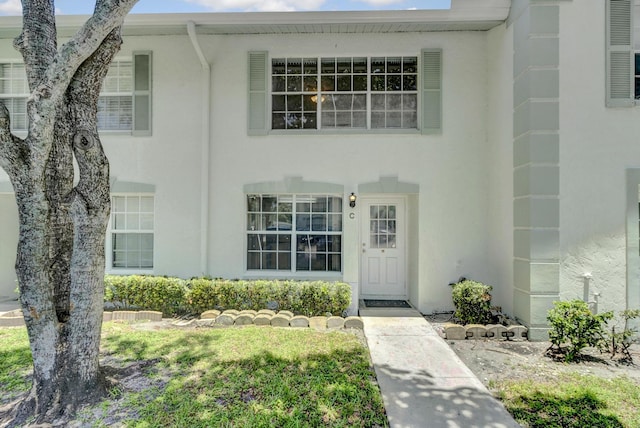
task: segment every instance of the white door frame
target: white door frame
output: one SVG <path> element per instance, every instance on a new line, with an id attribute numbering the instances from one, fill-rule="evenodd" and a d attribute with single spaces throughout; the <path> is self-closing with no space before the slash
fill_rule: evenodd
<path id="1" fill-rule="evenodd" d="M 360 252 L 359 256 L 360 276 L 360 298 L 383 299 L 407 299 L 408 297 L 408 239 L 408 201 L 406 195 L 394 194 L 382 194 L 378 195 L 372 195 L 360 196 L 359 201 L 361 216 L 361 224 L 359 228 L 359 243 L 358 247 Z M 402 252 L 402 262 L 399 268 L 402 269 L 402 288 L 390 293 L 367 293 L 366 279 L 367 271 L 367 266 L 364 260 L 364 256 L 368 250 L 368 245 L 364 246 L 369 240 L 364 231 L 369 229 L 369 204 L 376 203 L 387 204 L 395 203 L 402 206 L 402 219 L 398 218 L 397 232 L 402 234 L 401 244 L 396 248 Z"/>

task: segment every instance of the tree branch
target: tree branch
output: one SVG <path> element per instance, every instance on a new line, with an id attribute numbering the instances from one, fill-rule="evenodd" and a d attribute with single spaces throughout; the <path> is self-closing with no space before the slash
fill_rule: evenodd
<path id="1" fill-rule="evenodd" d="M 10 115 L 8 110 L 4 104 L 0 104 L 0 167 L 5 170 L 13 182 L 18 173 L 24 172 L 28 157 L 28 149 L 22 140 L 12 134 L 10 130 Z"/>
<path id="2" fill-rule="evenodd" d="M 97 50 L 107 35 L 122 25 L 125 17 L 138 0 L 101 0 L 96 3 L 95 12 L 69 41 L 62 46 L 49 65 L 37 87 L 33 88 L 27 103 L 27 110 L 30 120 L 28 139 L 32 141 L 39 140 L 42 150 L 34 151 L 35 155 L 39 157 L 36 161 L 44 163 L 50 148 L 55 120 L 54 112 L 58 104 L 62 102 L 68 87 L 79 66 Z M 26 40 L 24 45 L 29 49 L 33 48 Z M 29 4 L 29 0 L 22 1 Z"/>
<path id="3" fill-rule="evenodd" d="M 55 22 L 55 9 L 53 0 L 22 0 L 23 8 L 23 29 L 21 33 L 14 41 L 14 46 L 23 55 L 30 90 L 33 90 L 41 80 L 47 68 L 57 53 L 57 34 Z"/>
<path id="4" fill-rule="evenodd" d="M 108 161 L 99 139 L 97 128 L 97 102 L 100 94 L 102 83 L 108 71 L 109 65 L 122 44 L 119 26 L 109 34 L 91 57 L 86 60 L 78 70 L 68 90 L 69 108 L 70 119 L 76 128 L 73 144 L 74 154 L 80 170 L 80 178 L 75 190 L 87 204 L 87 210 L 101 212 L 106 210 L 110 207 L 109 184 L 109 168 Z"/>

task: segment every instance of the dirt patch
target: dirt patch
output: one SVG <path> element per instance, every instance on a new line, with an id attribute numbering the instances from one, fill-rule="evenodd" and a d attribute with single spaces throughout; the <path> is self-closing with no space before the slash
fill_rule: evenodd
<path id="1" fill-rule="evenodd" d="M 578 362 L 569 364 L 547 353 L 550 346 L 550 342 L 508 341 L 480 340 L 444 340 L 479 379 L 490 389 L 498 381 L 523 379 L 544 380 L 556 378 L 560 373 L 570 373 L 589 374 L 604 378 L 612 378 L 623 376 L 640 383 L 640 345 L 634 344 L 629 348 L 634 361 L 629 362 L 619 358 L 612 359 L 610 355 L 591 348 L 583 351 L 584 357 Z M 425 317 L 444 338 L 444 324 L 449 321 L 450 315 L 439 315 Z"/>

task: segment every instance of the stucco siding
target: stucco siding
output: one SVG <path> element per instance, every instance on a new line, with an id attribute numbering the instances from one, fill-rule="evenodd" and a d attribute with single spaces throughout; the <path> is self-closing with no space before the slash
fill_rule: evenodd
<path id="1" fill-rule="evenodd" d="M 561 260 L 561 294 L 562 299 L 583 298 L 588 283 L 588 300 L 595 301 L 594 293 L 598 293 L 598 311 L 625 309 L 627 294 L 626 263 L 626 169 L 640 167 L 640 151 L 637 146 L 640 133 L 640 108 L 605 108 L 605 46 L 602 39 L 605 29 L 604 6 L 597 2 L 568 2 L 561 5 L 561 70 L 560 83 L 561 105 L 561 164 L 560 187 L 562 196 L 560 210 L 561 234 L 560 238 Z M 585 283 L 584 274 L 590 274 L 593 278 Z M 639 284 L 632 284 L 637 293 Z"/>

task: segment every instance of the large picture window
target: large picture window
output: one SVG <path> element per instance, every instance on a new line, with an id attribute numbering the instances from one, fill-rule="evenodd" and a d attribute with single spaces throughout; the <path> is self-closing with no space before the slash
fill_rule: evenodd
<path id="1" fill-rule="evenodd" d="M 153 269 L 154 240 L 154 197 L 150 195 L 116 195 L 112 197 L 111 218 L 111 265 L 112 269 Z"/>
<path id="2" fill-rule="evenodd" d="M 247 270 L 271 270 L 297 272 L 309 271 L 340 272 L 342 251 L 342 197 L 332 195 L 268 194 L 248 194 L 247 199 Z"/>
<path id="3" fill-rule="evenodd" d="M 416 56 L 386 57 L 274 58 L 271 64 L 271 124 L 274 129 L 417 129 L 418 83 L 418 61 Z"/>

